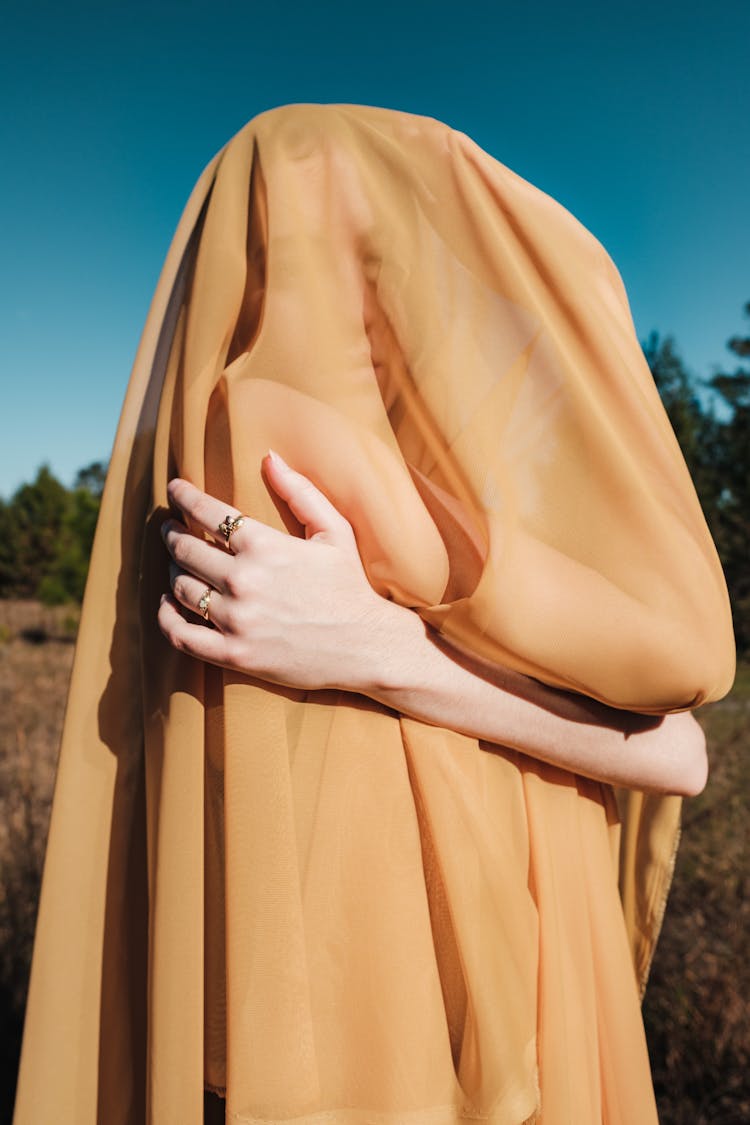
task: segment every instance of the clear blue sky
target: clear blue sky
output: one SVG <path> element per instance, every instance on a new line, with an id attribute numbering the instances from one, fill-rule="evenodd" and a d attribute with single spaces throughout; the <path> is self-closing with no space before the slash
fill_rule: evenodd
<path id="1" fill-rule="evenodd" d="M 0 494 L 7 495 L 45 460 L 65 483 L 87 462 L 108 457 L 138 340 L 165 253 L 192 185 L 213 154 L 253 115 L 276 104 L 301 101 L 375 104 L 428 114 L 466 132 L 494 156 L 562 202 L 605 244 L 623 274 L 640 339 L 653 328 L 674 336 L 687 365 L 698 376 L 734 364 L 725 341 L 747 327 L 741 309 L 750 296 L 750 4 L 743 2 L 534 3 L 342 2 L 322 3 L 97 2 L 35 3 L 7 6 L 2 19 L 0 78 L 2 140 L 0 318 L 2 377 Z"/>

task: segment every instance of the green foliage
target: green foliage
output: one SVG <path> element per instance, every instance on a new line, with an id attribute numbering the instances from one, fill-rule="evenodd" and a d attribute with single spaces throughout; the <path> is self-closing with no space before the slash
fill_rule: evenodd
<path id="1" fill-rule="evenodd" d="M 690 377 L 676 349 L 674 340 L 670 335 L 662 340 L 657 332 L 653 330 L 643 349 L 661 398 L 694 480 L 696 470 L 703 468 L 702 447 L 704 415 Z"/>
<path id="2" fill-rule="evenodd" d="M 715 451 L 717 472 L 723 484 L 716 524 L 715 537 L 726 575 L 732 601 L 738 649 L 744 652 L 750 649 L 750 540 L 750 363 L 750 336 L 731 338 L 727 347 L 741 362 L 734 371 L 715 374 L 707 384 L 722 397 L 731 415 L 723 427 L 722 438 Z M 750 320 L 750 301 L 745 306 L 745 314 Z"/>
<path id="3" fill-rule="evenodd" d="M 692 477 L 720 558 L 729 590 L 738 653 L 746 655 L 750 652 L 750 568 L 747 561 L 750 556 L 750 368 L 741 364 L 732 372 L 722 372 L 699 382 L 722 402 L 724 419 L 717 418 L 713 401 L 702 407 L 694 384 L 677 353 L 671 336 L 661 340 L 653 331 L 643 349 Z M 738 359 L 746 361 L 750 358 L 750 337 L 734 336 L 726 346 Z M 745 314 L 750 317 L 749 301 L 745 306 Z"/>
<path id="4" fill-rule="evenodd" d="M 36 598 L 49 605 L 82 601 L 106 469 L 98 461 L 79 471 L 73 489 L 68 489 L 54 477 L 47 465 L 41 466 L 33 483 L 21 486 L 9 501 L 0 501 L 0 597 Z"/>
<path id="5" fill-rule="evenodd" d="M 82 489 L 95 498 L 100 498 L 102 494 L 106 477 L 106 465 L 98 461 L 91 463 L 84 468 L 78 471 L 74 484 L 75 490 Z"/>
<path id="6" fill-rule="evenodd" d="M 61 631 L 63 636 L 67 639 L 76 639 L 79 623 L 79 618 L 73 613 L 68 613 L 63 619 L 61 623 Z"/>

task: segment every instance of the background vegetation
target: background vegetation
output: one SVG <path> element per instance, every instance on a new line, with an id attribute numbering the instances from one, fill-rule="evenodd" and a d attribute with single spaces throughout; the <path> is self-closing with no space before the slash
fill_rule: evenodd
<path id="1" fill-rule="evenodd" d="M 0 598 L 36 598 L 49 605 L 71 602 L 81 603 L 106 470 L 100 461 L 79 471 L 71 490 L 57 480 L 46 465 L 40 468 L 34 481 L 21 486 L 9 501 L 0 501 Z"/>
<path id="2" fill-rule="evenodd" d="M 662 340 L 654 331 L 644 346 L 644 352 L 691 473 L 705 516 L 718 550 L 730 594 L 738 653 L 746 657 L 750 651 L 750 469 L 750 335 L 732 337 L 726 346 L 737 360 L 733 370 L 718 373 L 707 379 L 691 379 L 670 336 Z M 749 301 L 744 308 L 746 318 L 750 319 Z"/>
<path id="3" fill-rule="evenodd" d="M 750 914 L 747 843 L 750 820 L 750 763 L 746 752 L 750 716 L 750 337 L 736 336 L 727 344 L 736 362 L 734 369 L 701 380 L 690 376 L 671 338 L 652 333 L 643 348 L 692 476 L 724 568 L 731 599 L 739 659 L 736 684 L 728 697 L 695 712 L 707 735 L 711 773 L 704 793 L 684 803 L 682 838 L 669 902 L 644 1001 L 644 1016 L 662 1125 L 737 1125 L 750 1121 L 750 962 L 746 950 Z M 78 617 L 105 472 L 100 462 L 81 470 L 71 489 L 58 482 L 47 466 L 0 505 L 0 954 L 0 1121 L 11 1119 L 26 993 L 64 707 Z"/>

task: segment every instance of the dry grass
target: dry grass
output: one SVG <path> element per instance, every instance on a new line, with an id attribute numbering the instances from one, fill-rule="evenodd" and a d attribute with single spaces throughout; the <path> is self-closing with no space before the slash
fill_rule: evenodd
<path id="1" fill-rule="evenodd" d="M 750 931 L 750 900 L 748 896 L 750 805 L 750 664 L 741 665 L 731 695 L 694 713 L 706 732 L 710 764 L 709 781 L 702 794 L 683 803 L 683 832 L 664 924 L 644 1002 L 644 1014 L 662 1125 L 738 1125 L 750 1122 L 750 965 L 748 950 Z"/>
<path id="2" fill-rule="evenodd" d="M 0 1120 L 10 1120 L 39 891 L 68 680 L 71 668 L 78 611 L 65 607 L 45 608 L 36 603 L 0 601 L 0 873 L 0 1042 Z"/>
<path id="3" fill-rule="evenodd" d="M 750 906 L 747 894 L 750 761 L 746 752 L 750 727 L 750 665 L 741 666 L 734 690 L 726 699 L 696 712 L 707 733 L 711 765 L 709 784 L 700 796 L 684 803 L 682 840 L 671 895 L 643 1006 L 662 1125 L 735 1125 L 750 1121 L 750 1023 L 747 1000 L 750 993 L 750 962 L 746 952 Z M 76 623 L 77 613 L 67 608 L 46 609 L 34 603 L 0 602 L 0 867 L 3 876 L 0 903 L 0 1031 L 3 1047 L 0 1076 L 0 1120 L 10 1120 L 39 889 Z"/>

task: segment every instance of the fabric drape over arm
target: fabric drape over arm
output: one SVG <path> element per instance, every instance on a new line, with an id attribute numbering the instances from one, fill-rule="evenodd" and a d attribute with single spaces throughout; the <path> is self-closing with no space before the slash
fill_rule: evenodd
<path id="1" fill-rule="evenodd" d="M 114 447 L 93 554 L 67 711 L 40 903 L 14 1125 L 201 1122 L 203 1086 L 223 1092 L 233 1122 L 444 1125 L 478 1117 L 498 1125 L 657 1121 L 639 1004 L 661 923 L 679 836 L 680 798 L 622 792 L 498 746 L 413 720 L 354 693 L 295 691 L 199 664 L 171 650 L 155 624 L 169 572 L 159 533 L 169 477 L 179 475 L 268 524 L 300 534 L 290 511 L 280 512 L 260 478 L 260 461 L 270 445 L 317 484 L 351 522 L 371 585 L 477 655 L 617 707 L 659 715 L 720 699 L 733 682 L 735 653 L 727 586 L 690 477 L 638 342 L 620 276 L 602 245 L 568 211 L 449 126 L 427 117 L 365 106 L 281 106 L 254 117 L 207 166 L 181 219 L 150 311 Z"/>

